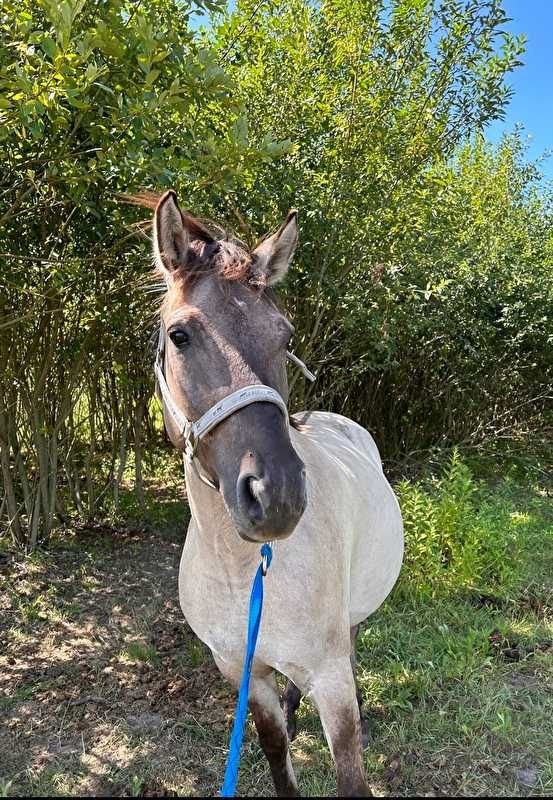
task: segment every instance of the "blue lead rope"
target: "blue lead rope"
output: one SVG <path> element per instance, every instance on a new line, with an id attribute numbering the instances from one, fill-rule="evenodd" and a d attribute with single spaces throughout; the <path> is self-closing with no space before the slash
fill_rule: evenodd
<path id="1" fill-rule="evenodd" d="M 241 749 L 248 710 L 248 700 L 251 671 L 261 619 L 263 603 L 263 578 L 270 565 L 272 558 L 272 550 L 269 544 L 265 543 L 261 549 L 262 561 L 256 573 L 253 583 L 250 598 L 248 624 L 247 644 L 242 677 L 239 692 L 234 723 L 231 736 L 224 780 L 221 792 L 221 797 L 234 797 L 238 777 Z"/>

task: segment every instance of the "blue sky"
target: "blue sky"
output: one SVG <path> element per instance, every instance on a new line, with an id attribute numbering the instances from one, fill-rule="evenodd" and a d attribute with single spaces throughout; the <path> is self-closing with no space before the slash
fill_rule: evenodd
<path id="1" fill-rule="evenodd" d="M 508 108 L 505 121 L 493 123 L 486 132 L 486 136 L 493 142 L 499 141 L 503 132 L 512 130 L 517 123 L 522 123 L 530 139 L 529 158 L 536 158 L 549 149 L 553 149 L 553 0 L 503 0 L 506 12 L 512 20 L 507 27 L 514 33 L 525 33 L 527 37 L 526 52 L 523 58 L 524 64 L 509 76 L 508 82 L 514 90 L 514 95 Z M 548 178 L 553 178 L 553 154 L 542 166 Z"/>

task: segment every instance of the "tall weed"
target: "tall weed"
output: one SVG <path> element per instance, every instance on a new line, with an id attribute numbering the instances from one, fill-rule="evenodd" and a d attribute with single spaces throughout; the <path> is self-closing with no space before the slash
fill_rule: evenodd
<path id="1" fill-rule="evenodd" d="M 517 568 L 524 529 L 506 498 L 500 493 L 493 493 L 476 479 L 455 450 L 441 477 L 429 481 L 401 482 L 396 486 L 404 519 L 406 547 L 404 564 L 399 586 L 400 592 L 429 595 L 448 594 L 454 591 L 468 589 L 498 593 L 507 593 L 512 590 L 519 579 L 520 572 Z"/>

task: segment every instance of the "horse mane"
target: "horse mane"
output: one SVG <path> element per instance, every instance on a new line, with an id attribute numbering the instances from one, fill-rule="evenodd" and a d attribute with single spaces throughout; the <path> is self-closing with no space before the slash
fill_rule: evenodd
<path id="1" fill-rule="evenodd" d="M 209 269 L 215 269 L 219 277 L 226 281 L 251 282 L 251 272 L 252 258 L 250 250 L 244 242 L 232 235 L 222 226 L 210 219 L 196 217 L 188 211 L 181 209 L 182 220 L 191 236 L 191 254 L 190 263 L 186 265 L 186 273 L 183 277 L 190 278 Z M 146 208 L 155 211 L 163 194 L 145 189 L 135 194 L 121 194 L 120 199 L 124 202 Z M 138 223 L 141 229 L 151 227 L 152 221 Z"/>

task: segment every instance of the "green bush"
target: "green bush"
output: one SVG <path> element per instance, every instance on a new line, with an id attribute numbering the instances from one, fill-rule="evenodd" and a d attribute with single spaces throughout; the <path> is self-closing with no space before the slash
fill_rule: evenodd
<path id="1" fill-rule="evenodd" d="M 240 132 L 246 123 L 243 106 L 233 98 L 234 89 L 214 50 L 202 45 L 189 23 L 192 13 L 218 7 L 214 0 L 61 0 L 6 0 L 0 7 L 0 295 L 0 513 L 16 543 L 32 548 L 47 540 L 56 518 L 95 519 L 111 493 L 117 510 L 120 484 L 130 452 L 134 459 L 137 500 L 143 508 L 142 457 L 144 438 L 153 432 L 148 404 L 153 390 L 151 338 L 156 316 L 152 297 L 143 291 L 150 278 L 150 260 L 136 234 L 137 211 L 122 204 L 118 194 L 150 183 L 159 188 L 186 180 L 188 193 L 206 182 L 217 191 L 224 191 L 262 159 L 270 160 L 280 145 L 268 138 L 263 148 L 245 141 Z"/>
<path id="2" fill-rule="evenodd" d="M 508 593 L 521 571 L 516 569 L 521 551 L 521 528 L 512 512 L 512 506 L 497 493 L 490 493 L 476 480 L 468 467 L 462 461 L 455 450 L 441 477 L 431 482 L 401 482 L 396 486 L 404 520 L 405 534 L 405 558 L 398 591 L 409 594 L 436 595 L 473 590 L 485 593 Z"/>
<path id="3" fill-rule="evenodd" d="M 371 429 L 384 456 L 396 458 L 424 447 L 482 440 L 543 427 L 553 367 L 552 197 L 535 166 L 527 163 L 521 135 L 510 136 L 495 150 L 480 137 L 489 120 L 502 116 L 509 94 L 506 76 L 518 65 L 524 42 L 505 33 L 502 2 L 440 2 L 401 0 L 371 2 L 331 0 L 312 5 L 299 0 L 241 1 L 218 30 L 215 44 L 225 56 L 246 108 L 256 123 L 250 134 L 259 143 L 268 132 L 292 139 L 293 151 L 271 167 L 259 166 L 254 184 L 242 184 L 227 199 L 206 194 L 205 205 L 215 213 L 234 204 L 258 233 L 275 223 L 291 205 L 300 208 L 300 249 L 285 290 L 296 330 L 294 346 L 320 377 L 312 388 L 297 382 L 291 400 L 298 407 L 317 407 L 343 412 Z"/>

